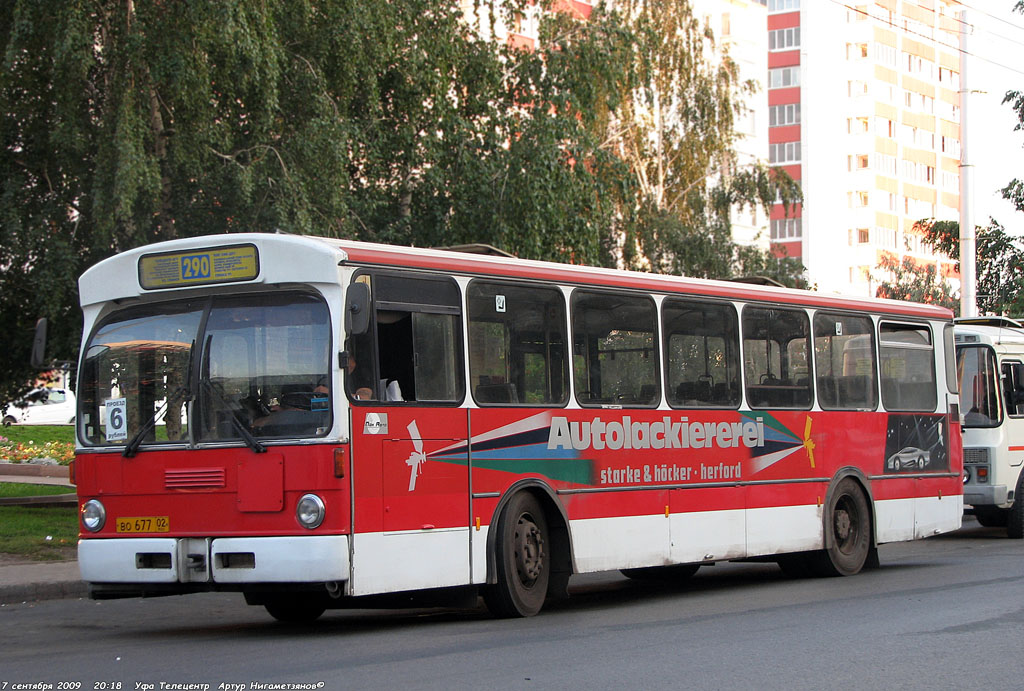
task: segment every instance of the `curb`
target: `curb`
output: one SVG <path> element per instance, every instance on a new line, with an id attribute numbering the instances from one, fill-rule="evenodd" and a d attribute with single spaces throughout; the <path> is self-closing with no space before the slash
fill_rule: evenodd
<path id="1" fill-rule="evenodd" d="M 88 587 L 84 581 L 57 581 L 56 582 L 8 585 L 0 585 L 0 606 L 11 605 L 50 600 L 88 598 Z"/>
<path id="2" fill-rule="evenodd" d="M 0 475 L 17 476 L 42 477 L 52 477 L 65 479 L 69 480 L 70 478 L 68 466 L 45 464 L 19 463 L 0 463 Z"/>
<path id="3" fill-rule="evenodd" d="M 71 493 L 70 494 L 46 495 L 19 497 L 0 497 L 0 506 L 20 506 L 43 507 L 68 507 L 77 506 L 78 501 L 77 494 Z"/>

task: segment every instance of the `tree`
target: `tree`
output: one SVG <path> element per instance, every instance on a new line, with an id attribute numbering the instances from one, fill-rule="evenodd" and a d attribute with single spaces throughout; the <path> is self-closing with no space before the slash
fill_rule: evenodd
<path id="1" fill-rule="evenodd" d="M 740 81 L 737 66 L 723 47 L 716 45 L 713 32 L 696 18 L 689 0 L 621 0 L 615 4 L 624 27 L 632 36 L 625 80 L 619 85 L 618 106 L 609 117 L 606 145 L 628 164 L 638 192 L 632 206 L 619 211 L 627 219 L 618 249 L 626 267 L 705 277 L 728 277 L 742 270 L 741 261 L 751 259 L 755 250 L 737 247 L 732 239 L 730 214 L 737 207 L 762 205 L 767 210 L 779 194 L 789 203 L 801 199 L 798 187 L 785 172 L 756 163 L 741 167 L 736 156 L 736 119 L 745 109 L 744 99 L 758 88 L 753 82 Z M 776 274 L 797 268 L 796 277 L 804 268 L 792 260 L 776 265 Z M 771 264 L 771 254 L 764 254 L 757 263 Z"/>
<path id="2" fill-rule="evenodd" d="M 472 38 L 457 3 L 426 0 L 366 4 L 345 0 L 199 0 L 187 3 L 111 0 L 54 2 L 0 1 L 0 38 L 4 47 L 0 92 L 0 327 L 4 331 L 5 358 L 0 367 L 0 400 L 10 399 L 31 375 L 27 362 L 32 324 L 39 315 L 51 317 L 51 353 L 72 358 L 80 336 L 76 278 L 89 265 L 116 252 L 153 241 L 211 233 L 279 230 L 410 243 L 417 233 L 414 210 L 426 216 L 440 183 L 431 184 L 431 170 L 442 169 L 452 142 L 479 142 L 492 115 L 502 67 L 495 49 Z"/>
<path id="3" fill-rule="evenodd" d="M 988 227 L 976 227 L 976 293 L 979 312 L 983 314 L 997 314 L 1024 315 L 1024 250 L 1017 241 L 1006 233 L 1002 225 L 994 219 L 990 219 Z M 951 257 L 960 257 L 960 245 L 959 224 L 954 221 L 921 220 L 915 224 L 915 228 L 921 231 L 926 241 L 939 251 Z M 959 259 L 956 266 L 959 271 Z"/>
<path id="4" fill-rule="evenodd" d="M 898 300 L 940 305 L 959 313 L 959 303 L 947 284 L 939 277 L 936 265 L 932 263 L 919 264 L 911 257 L 898 258 L 890 253 L 884 253 L 878 267 L 892 275 L 894 279 L 880 283 L 876 293 L 876 297 Z"/>
<path id="5" fill-rule="evenodd" d="M 163 239 L 229 232 L 276 230 L 424 246 L 486 241 L 528 258 L 611 265 L 627 254 L 628 266 L 724 278 L 751 264 L 783 274 L 796 267 L 736 247 L 729 236 L 728 211 L 734 203 L 766 203 L 778 185 L 765 168 L 736 173 L 730 153 L 732 117 L 739 105 L 733 65 L 713 70 L 702 52 L 709 39 L 682 0 L 661 11 L 654 2 L 638 16 L 596 9 L 589 23 L 555 12 L 542 25 L 542 49 L 531 53 L 480 39 L 464 21 L 463 4 L 454 0 L 399 0 L 383 3 L 325 0 L 66 1 L 0 0 L 0 39 L 4 48 L 0 88 L 0 319 L 5 357 L 0 366 L 0 400 L 11 400 L 33 373 L 27 364 L 31 332 L 37 316 L 50 317 L 50 355 L 73 360 L 81 338 L 76 279 L 86 267 L 116 252 Z M 676 105 L 659 150 L 665 174 L 659 188 L 649 187 L 650 167 L 608 134 L 642 103 L 653 86 L 666 89 Z M 485 12 L 523 12 L 528 0 L 477 4 Z M 668 36 L 671 58 L 660 62 L 659 45 Z"/>

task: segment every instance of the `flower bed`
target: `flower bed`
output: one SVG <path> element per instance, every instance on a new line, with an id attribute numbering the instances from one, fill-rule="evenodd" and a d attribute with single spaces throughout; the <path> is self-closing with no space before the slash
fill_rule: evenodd
<path id="1" fill-rule="evenodd" d="M 49 441 L 42 444 L 37 444 L 31 441 L 27 442 L 14 442 L 0 435 L 0 462 L 19 463 L 26 463 L 40 459 L 51 459 L 62 465 L 67 465 L 74 458 L 74 444 L 60 441 Z"/>

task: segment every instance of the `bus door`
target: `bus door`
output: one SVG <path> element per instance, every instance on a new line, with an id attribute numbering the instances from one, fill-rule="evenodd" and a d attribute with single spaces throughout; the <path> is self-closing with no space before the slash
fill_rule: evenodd
<path id="1" fill-rule="evenodd" d="M 466 410 L 458 407 L 464 396 L 460 298 L 457 285 L 451 279 L 375 271 L 358 275 L 355 282 L 365 285 L 371 311 L 369 322 L 362 334 L 351 331 L 346 346 L 346 389 L 351 403 L 353 507 L 352 595 L 469 584 L 470 577 L 469 554 L 469 481 Z"/>

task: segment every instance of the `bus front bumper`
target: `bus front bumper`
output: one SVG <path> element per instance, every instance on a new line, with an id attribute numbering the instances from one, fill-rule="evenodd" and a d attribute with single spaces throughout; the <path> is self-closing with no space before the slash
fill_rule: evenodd
<path id="1" fill-rule="evenodd" d="M 981 486 L 977 485 L 965 485 L 963 500 L 966 505 L 990 506 L 995 505 L 997 506 L 1006 504 L 1008 495 L 1008 490 L 1006 485 Z"/>
<path id="2" fill-rule="evenodd" d="M 189 584 L 200 589 L 213 589 L 218 585 L 275 584 L 312 584 L 347 581 L 349 577 L 349 543 L 347 535 L 307 536 L 207 538 L 92 538 L 78 540 L 78 560 L 83 580 L 93 584 Z"/>

